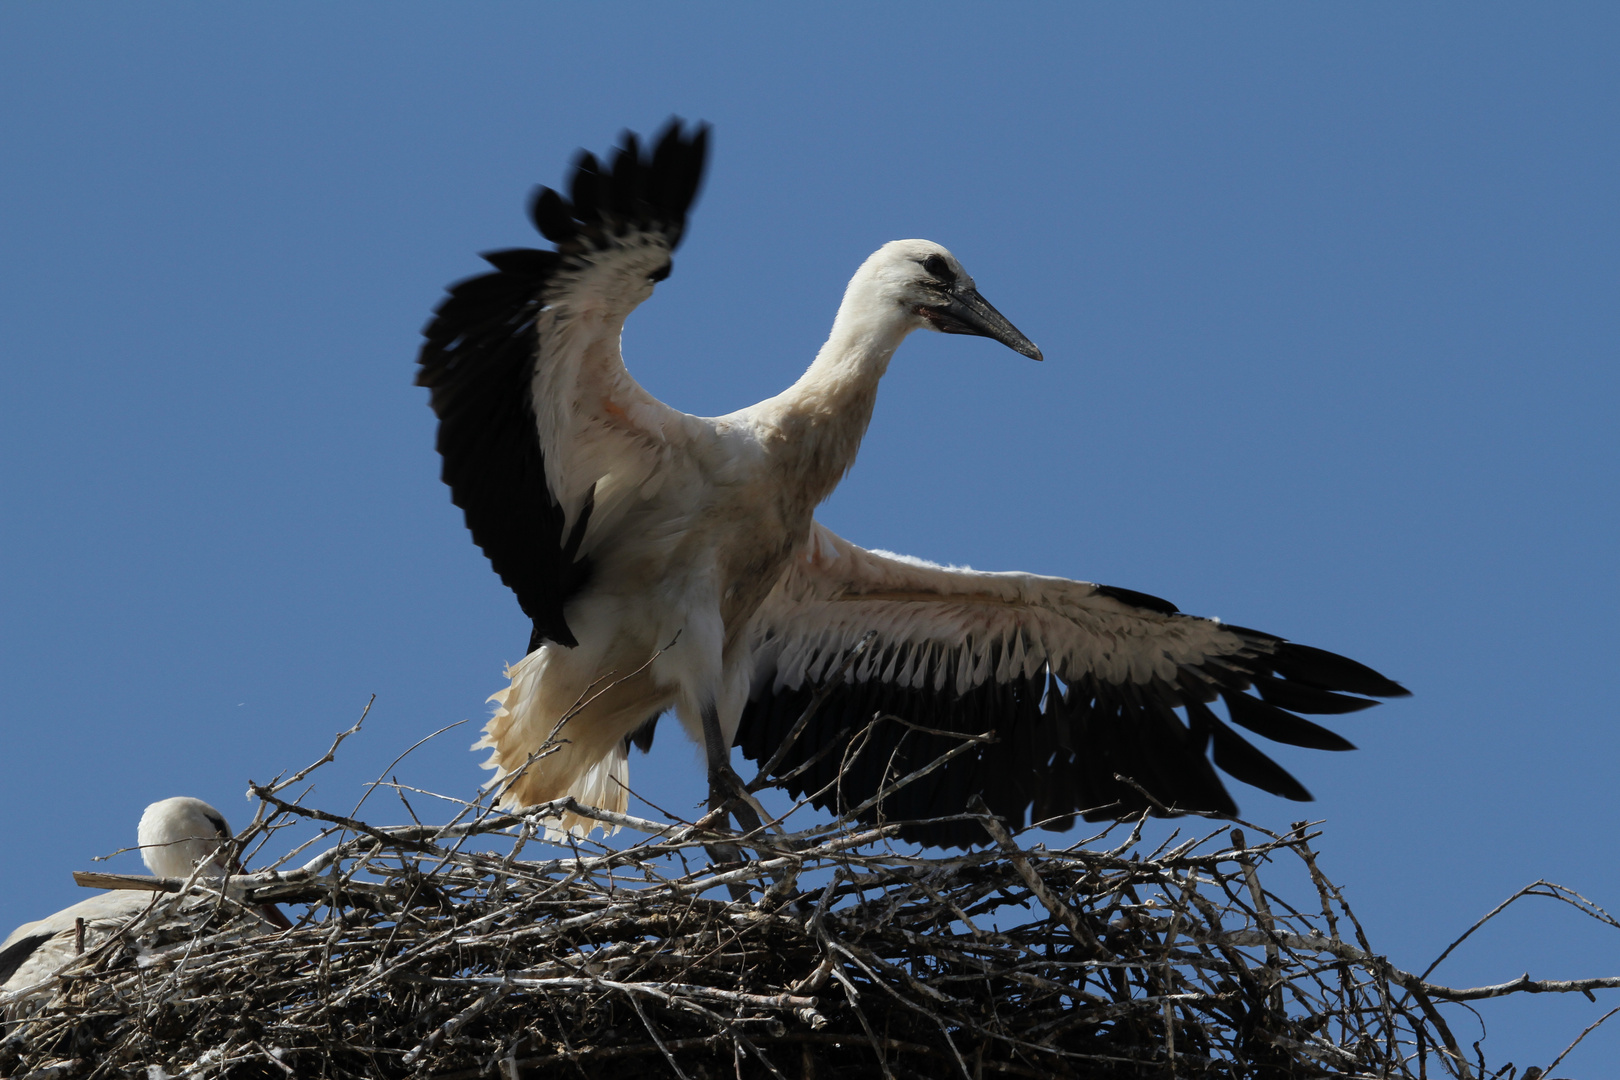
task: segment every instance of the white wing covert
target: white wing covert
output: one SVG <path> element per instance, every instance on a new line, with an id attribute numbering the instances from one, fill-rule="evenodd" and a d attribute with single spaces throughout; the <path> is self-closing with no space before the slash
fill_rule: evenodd
<path id="1" fill-rule="evenodd" d="M 1342 714 L 1376 705 L 1369 697 L 1404 696 L 1404 688 L 1356 661 L 1259 632 L 1182 614 L 1166 601 L 1127 590 L 1051 577 L 947 568 L 859 548 L 818 525 L 750 625 L 755 671 L 737 742 L 749 758 L 770 760 L 819 688 L 828 695 L 776 769 L 792 794 L 822 793 L 815 802 L 837 812 L 869 800 L 887 782 L 928 764 L 972 734 L 995 736 L 875 805 L 863 818 L 908 822 L 962 813 L 973 793 L 1013 826 L 1031 819 L 1064 828 L 1076 813 L 1089 819 L 1113 818 L 1130 811 L 1237 813 L 1215 769 L 1288 799 L 1310 799 L 1302 785 L 1215 714 L 1207 704 L 1221 697 L 1231 722 L 1275 741 L 1321 749 L 1351 749 L 1351 743 L 1295 713 Z M 901 835 L 925 843 L 960 846 L 987 840 L 976 822 L 912 824 Z M 846 656 L 872 631 L 876 635 L 859 658 L 839 673 Z M 877 718 L 863 744 L 851 740 Z"/>
<path id="2" fill-rule="evenodd" d="M 79 954 L 78 920 L 84 920 L 83 946 L 90 949 L 150 908 L 154 898 L 151 893 L 125 891 L 96 894 L 48 917 L 19 926 L 0 945 L 0 993 L 8 993 L 32 986 L 49 977 Z"/>
<path id="3" fill-rule="evenodd" d="M 429 388 L 439 424 L 437 447 L 443 459 L 442 475 L 479 546 L 534 624 L 529 650 L 546 641 L 576 645 L 562 609 L 589 581 L 593 541 L 637 494 L 647 494 L 687 428 L 685 415 L 664 405 L 638 385 L 625 368 L 618 343 L 624 320 L 668 273 L 702 177 L 709 129 L 701 124 L 688 136 L 673 119 L 645 157 L 631 132 L 605 168 L 589 153 L 576 160 L 568 200 L 549 188 L 538 188 L 529 208 L 533 223 L 557 250 L 509 249 L 484 254 L 495 271 L 453 284 L 425 329 L 416 384 Z"/>

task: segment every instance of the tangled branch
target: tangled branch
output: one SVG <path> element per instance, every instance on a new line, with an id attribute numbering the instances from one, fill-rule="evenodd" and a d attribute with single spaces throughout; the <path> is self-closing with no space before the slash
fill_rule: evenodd
<path id="1" fill-rule="evenodd" d="M 44 994 L 10 999 L 0 1075 L 62 1080 L 130 1075 L 337 1078 L 618 1077 L 628 1068 L 669 1076 L 876 1077 L 1495 1077 L 1451 1033 L 1439 1006 L 1514 993 L 1583 992 L 1620 987 L 1620 979 L 1512 980 L 1496 986 L 1453 988 L 1398 968 L 1371 948 L 1339 890 L 1320 872 L 1305 822 L 1282 834 L 1219 823 L 1145 853 L 1130 822 L 1055 851 L 1013 834 L 980 807 L 967 811 L 986 830 L 984 849 L 936 857 L 894 846 L 898 825 L 851 819 L 738 836 L 713 822 L 639 819 L 563 800 L 516 815 L 467 802 L 450 825 L 385 826 L 307 806 L 284 793 L 335 754 L 285 780 L 252 788 L 262 806 L 236 847 L 244 852 L 293 821 L 318 829 L 326 847 L 304 860 L 211 884 L 123 875 L 80 875 L 85 884 L 159 891 L 149 914 L 77 959 Z M 642 838 L 618 849 L 590 843 L 528 852 L 564 814 L 630 829 Z M 272 932 L 253 913 L 269 902 L 302 908 L 293 930 Z M 1297 907 L 1261 880 L 1292 875 L 1315 897 Z M 748 847 L 748 861 L 713 866 L 704 851 L 718 840 Z M 1613 923 L 1574 893 L 1541 881 L 1517 895 L 1553 895 Z"/>

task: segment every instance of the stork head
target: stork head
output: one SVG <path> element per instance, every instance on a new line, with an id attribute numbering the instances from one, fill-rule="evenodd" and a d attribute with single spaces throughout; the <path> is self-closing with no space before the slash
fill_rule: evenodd
<path id="1" fill-rule="evenodd" d="M 1041 351 L 978 293 L 974 282 L 956 258 L 945 247 L 924 239 L 890 241 L 871 256 L 861 270 L 871 275 L 872 283 L 902 306 L 918 327 L 948 333 L 989 337 L 1032 359 L 1042 360 Z"/>
<path id="2" fill-rule="evenodd" d="M 205 877 L 223 876 L 230 870 L 228 844 L 233 834 L 220 812 L 200 799 L 176 796 L 147 806 L 138 826 L 138 840 L 144 861 L 151 872 L 159 877 L 188 878 L 201 865 Z"/>

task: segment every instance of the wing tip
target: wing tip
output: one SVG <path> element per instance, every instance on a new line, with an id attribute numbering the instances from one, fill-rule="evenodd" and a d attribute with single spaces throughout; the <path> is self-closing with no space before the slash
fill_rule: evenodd
<path id="1" fill-rule="evenodd" d="M 1333 652 L 1284 640 L 1279 643 L 1273 656 L 1274 670 L 1287 679 L 1323 690 L 1356 694 L 1377 698 L 1398 698 L 1412 696 L 1410 690 L 1367 665 Z"/>
<path id="2" fill-rule="evenodd" d="M 603 160 L 587 150 L 578 150 L 569 171 L 566 198 L 552 187 L 538 186 L 529 197 L 528 216 L 535 229 L 565 255 L 607 246 L 609 233 L 623 234 L 632 226 L 664 233 L 671 250 L 679 244 L 688 214 L 698 195 L 707 166 L 712 125 L 700 120 L 690 125 L 678 115 L 671 115 L 653 139 L 644 143 L 634 131 L 622 131 L 615 151 Z"/>

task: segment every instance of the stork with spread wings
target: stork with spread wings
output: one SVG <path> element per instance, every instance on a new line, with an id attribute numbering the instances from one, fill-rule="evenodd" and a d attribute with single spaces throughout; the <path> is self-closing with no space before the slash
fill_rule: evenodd
<path id="1" fill-rule="evenodd" d="M 624 319 L 667 277 L 704 169 L 708 131 L 672 122 L 646 153 L 629 133 L 609 162 L 581 154 L 567 196 L 540 188 L 530 216 L 555 249 L 489 252 L 493 272 L 455 284 L 426 328 L 417 382 L 430 389 L 445 480 L 475 539 L 533 624 L 526 656 L 511 667 L 482 740 L 505 806 L 527 806 L 566 796 L 613 811 L 626 807 L 629 750 L 669 708 L 707 749 L 711 806 L 721 806 L 739 787 L 728 761 L 733 743 L 822 805 L 907 823 L 902 834 L 926 843 L 965 845 L 984 839 L 972 822 L 933 820 L 962 812 L 975 794 L 1010 824 L 1116 816 L 1132 811 L 1236 813 L 1217 770 L 1284 797 L 1307 800 L 1307 790 L 1231 726 L 1286 744 L 1348 750 L 1349 742 L 1299 715 L 1353 712 L 1407 691 L 1360 663 L 1267 634 L 1179 613 L 1173 605 L 1142 593 L 1057 578 L 953 569 L 856 547 L 814 522 L 813 513 L 852 464 L 871 417 L 878 384 L 899 344 L 917 328 L 989 337 L 1037 361 L 1041 352 L 981 296 L 958 260 L 941 245 L 917 239 L 886 243 L 855 272 L 826 342 L 803 375 L 781 394 L 723 417 L 690 417 L 653 398 L 626 371 L 619 348 Z M 884 784 L 955 750 L 949 763 L 894 791 Z M 558 829 L 586 829 L 590 821 L 565 814 Z"/>

